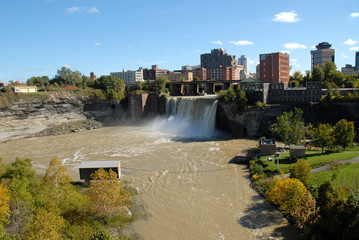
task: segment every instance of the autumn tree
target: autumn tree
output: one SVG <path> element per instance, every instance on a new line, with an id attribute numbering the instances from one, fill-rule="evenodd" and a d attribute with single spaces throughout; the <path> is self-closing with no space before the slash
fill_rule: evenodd
<path id="1" fill-rule="evenodd" d="M 354 122 L 349 122 L 345 119 L 343 119 L 336 123 L 336 124 L 334 128 L 334 132 L 335 144 L 344 148 L 344 150 L 348 147 L 352 145 L 353 143 L 354 138 L 355 134 Z"/>
<path id="2" fill-rule="evenodd" d="M 59 85 L 72 85 L 81 86 L 83 81 L 82 74 L 78 71 L 73 71 L 69 68 L 63 67 L 61 69 L 57 70 L 57 73 L 54 78 L 50 81 L 52 84 L 56 83 Z"/>
<path id="3" fill-rule="evenodd" d="M 329 124 L 318 124 L 320 125 L 316 128 L 313 128 L 312 132 L 311 133 L 314 145 L 315 146 L 319 147 L 322 149 L 322 153 L 324 153 L 324 148 L 329 147 L 334 143 L 333 130 L 334 130 L 332 126 Z"/>
<path id="4" fill-rule="evenodd" d="M 50 162 L 48 170 L 47 170 L 44 178 L 44 182 L 55 185 L 57 188 L 57 186 L 66 184 L 70 182 L 72 180 L 67 172 L 66 166 L 65 168 L 59 161 L 58 158 L 54 157 Z"/>
<path id="5" fill-rule="evenodd" d="M 307 161 L 303 159 L 299 159 L 294 165 L 290 165 L 289 169 L 290 177 L 290 178 L 294 178 L 298 179 L 305 185 L 306 185 L 311 173 L 311 169 L 310 165 Z"/>
<path id="6" fill-rule="evenodd" d="M 61 239 L 61 230 L 64 226 L 64 221 L 62 217 L 58 216 L 51 212 L 49 212 L 44 209 L 40 208 L 36 212 L 32 217 L 29 222 L 27 226 L 26 240 L 27 239 L 32 240 L 45 239 L 49 239 L 54 240 Z"/>
<path id="7" fill-rule="evenodd" d="M 1 185 L 0 185 L 0 227 L 2 227 L 4 223 L 8 223 L 7 217 L 8 218 L 10 214 L 9 204 L 10 198 L 8 189 L 5 186 Z"/>
<path id="8" fill-rule="evenodd" d="M 111 170 L 108 172 L 101 168 L 93 174 L 92 174 L 91 178 L 93 179 L 90 184 L 89 193 L 90 197 L 92 201 L 92 210 L 96 215 L 101 216 L 115 216 L 119 215 L 121 211 L 124 206 L 130 207 L 132 203 L 131 202 L 130 195 L 124 188 L 122 184 L 119 180 L 116 173 Z"/>
<path id="9" fill-rule="evenodd" d="M 297 179 L 293 178 L 286 178 L 280 181 L 277 181 L 273 189 L 268 192 L 267 195 L 268 200 L 274 204 L 278 205 L 279 209 L 285 214 L 291 215 L 295 219 L 297 227 L 303 228 L 307 221 L 315 216 L 317 211 L 316 209 L 315 202 L 310 193 L 305 187 L 302 182 Z"/>

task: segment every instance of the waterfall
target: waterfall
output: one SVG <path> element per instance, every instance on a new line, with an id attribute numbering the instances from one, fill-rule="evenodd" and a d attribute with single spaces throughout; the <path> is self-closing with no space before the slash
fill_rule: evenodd
<path id="1" fill-rule="evenodd" d="M 217 105 L 217 101 L 215 98 L 203 97 L 171 97 L 166 99 L 166 118 L 156 119 L 156 121 L 151 124 L 154 129 L 162 132 L 181 137 L 187 137 L 191 138 L 196 137 L 211 137 L 216 134 L 215 125 Z"/>

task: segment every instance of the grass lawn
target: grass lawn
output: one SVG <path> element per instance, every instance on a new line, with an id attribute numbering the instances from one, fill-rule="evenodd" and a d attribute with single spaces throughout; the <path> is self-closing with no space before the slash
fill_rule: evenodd
<path id="1" fill-rule="evenodd" d="M 306 160 L 310 163 L 311 167 L 312 168 L 316 168 L 336 161 L 345 160 L 351 159 L 356 157 L 359 156 L 359 147 L 357 146 L 356 146 L 347 151 L 335 153 L 322 154 L 321 151 L 306 151 L 306 154 L 304 158 Z M 283 169 L 286 173 L 288 173 L 290 165 L 295 163 L 294 161 L 289 158 L 289 152 L 285 152 L 287 153 L 282 153 L 280 158 L 279 161 L 279 169 Z M 270 169 L 276 169 L 276 161 L 266 161 Z M 266 160 L 270 156 L 263 156 L 259 159 L 262 160 Z M 274 159 L 274 157 L 271 157 L 272 158 Z"/>
<path id="2" fill-rule="evenodd" d="M 359 163 L 354 163 L 352 164 L 343 164 L 339 166 L 336 170 L 330 170 L 316 173 L 311 175 L 310 179 L 309 180 L 309 184 L 315 186 L 315 187 L 319 187 L 324 181 L 331 180 L 333 175 L 337 174 L 337 175 L 333 181 L 333 184 L 337 186 L 344 185 L 348 185 L 353 187 L 357 189 L 359 189 Z"/>

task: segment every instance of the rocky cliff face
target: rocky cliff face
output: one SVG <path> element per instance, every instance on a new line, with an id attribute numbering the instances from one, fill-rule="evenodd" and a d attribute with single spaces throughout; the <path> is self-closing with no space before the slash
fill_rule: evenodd
<path id="1" fill-rule="evenodd" d="M 48 99 L 44 100 L 35 98 L 30 98 L 19 100 L 8 107 L 0 110 L 0 141 L 28 135 L 36 133 L 48 127 L 56 125 L 61 123 L 79 120 L 92 119 L 106 123 L 114 122 L 124 118 L 126 114 L 121 105 L 115 102 L 110 103 L 110 102 L 103 100 L 96 100 L 85 97 L 80 97 L 70 92 L 54 92 L 49 94 Z"/>

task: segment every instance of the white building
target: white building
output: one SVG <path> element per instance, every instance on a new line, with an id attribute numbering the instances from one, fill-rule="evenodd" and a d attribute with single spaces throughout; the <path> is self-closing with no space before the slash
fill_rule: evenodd
<path id="1" fill-rule="evenodd" d="M 123 80 L 125 84 L 130 84 L 135 83 L 138 81 L 144 81 L 143 76 L 143 71 L 144 70 L 140 69 L 136 71 L 130 71 L 130 70 L 119 72 L 114 72 L 109 74 L 112 76 L 114 76 L 119 78 Z"/>
<path id="2" fill-rule="evenodd" d="M 250 68 L 249 64 L 249 60 L 247 56 L 243 55 L 241 55 L 241 58 L 238 58 L 238 63 L 239 65 L 243 65 L 244 66 L 244 70 L 246 74 L 249 74 Z"/>

